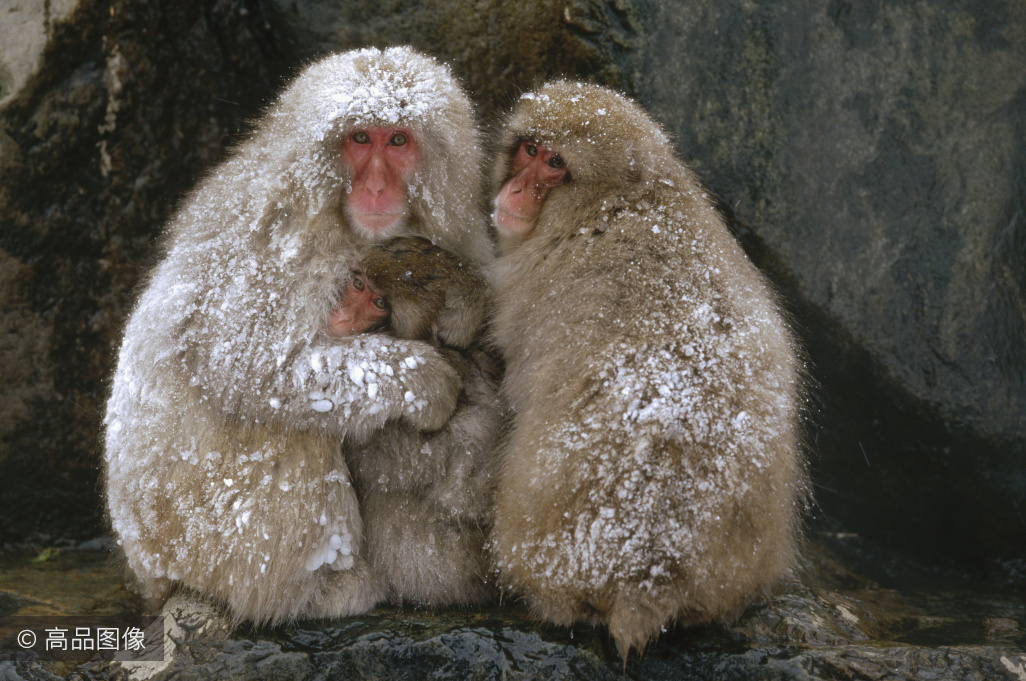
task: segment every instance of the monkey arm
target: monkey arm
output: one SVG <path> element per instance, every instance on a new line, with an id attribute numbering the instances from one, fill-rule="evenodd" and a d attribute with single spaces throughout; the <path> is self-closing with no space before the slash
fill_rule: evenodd
<path id="1" fill-rule="evenodd" d="M 184 386 L 219 419 L 244 424 L 258 424 L 278 430 L 319 430 L 339 439 L 347 435 L 362 439 L 381 428 L 390 419 L 401 420 L 417 431 L 435 431 L 442 427 L 455 409 L 464 380 L 448 358 L 426 342 L 402 340 L 380 335 L 369 334 L 334 341 L 324 338 L 292 347 L 290 352 L 271 353 L 264 347 L 249 347 L 237 355 L 203 352 L 203 345 L 193 345 L 181 353 L 132 363 L 136 372 L 154 376 L 179 376 L 172 383 Z M 152 357 L 136 347 L 141 334 L 132 333 L 126 342 L 125 356 L 134 351 L 138 357 Z M 154 384 L 164 385 L 164 381 L 152 380 Z"/>
<path id="2" fill-rule="evenodd" d="M 412 431 L 398 424 L 364 442 L 351 438 L 345 444 L 346 459 L 357 481 L 365 489 L 386 490 L 393 494 L 415 496 L 428 500 L 447 517 L 480 520 L 486 517 L 492 477 L 496 462 L 494 450 L 502 424 L 502 409 L 497 395 L 499 372 L 496 361 L 478 348 L 463 352 L 443 351 L 464 378 L 463 389 L 457 408 L 438 431 L 426 434 Z"/>
<path id="3" fill-rule="evenodd" d="M 271 408 L 289 409 L 314 423 L 340 421 L 340 434 L 361 439 L 378 430 L 390 419 L 403 419 L 417 430 L 432 431 L 441 428 L 455 409 L 462 385 L 458 372 L 439 352 L 426 343 L 368 334 L 329 343 L 317 341 L 303 349 L 291 364 L 291 371 L 281 376 L 283 397 L 267 399 Z"/>
<path id="4" fill-rule="evenodd" d="M 462 384 L 459 374 L 439 352 L 424 342 L 399 340 L 374 334 L 328 342 L 321 340 L 299 347 L 290 356 L 277 359 L 265 356 L 258 362 L 237 362 L 230 366 L 206 366 L 193 374 L 197 377 L 205 374 L 209 380 L 200 382 L 195 377 L 191 382 L 206 395 L 208 404 L 223 408 L 224 412 L 273 427 L 324 430 L 340 437 L 347 435 L 363 438 L 379 429 L 390 419 L 402 419 L 418 430 L 432 431 L 442 427 L 454 409 Z M 246 366 L 272 370 L 247 372 Z M 212 376 L 219 376 L 222 380 L 210 381 Z"/>
<path id="5" fill-rule="evenodd" d="M 140 365 L 165 366 L 219 418 L 242 424 L 258 424 L 280 430 L 318 430 L 334 437 L 372 433 L 390 419 L 401 419 L 417 430 L 440 429 L 454 409 L 463 382 L 457 372 L 435 347 L 420 341 L 402 341 L 377 335 L 331 338 L 321 332 L 323 299 L 333 294 L 351 258 L 345 248 L 324 257 L 302 253 L 285 269 L 281 253 L 235 257 L 243 242 L 245 253 L 258 252 L 255 244 L 225 237 L 199 240 L 201 244 L 175 250 L 155 272 L 152 286 L 144 293 L 132 321 L 132 354 Z M 317 272 L 317 277 L 299 274 Z"/>

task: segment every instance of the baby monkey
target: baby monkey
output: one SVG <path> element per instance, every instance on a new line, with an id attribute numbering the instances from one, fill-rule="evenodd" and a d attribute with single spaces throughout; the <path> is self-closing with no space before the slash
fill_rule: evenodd
<path id="1" fill-rule="evenodd" d="M 342 337 L 375 330 L 386 330 L 395 337 L 413 340 L 422 340 L 459 349 L 467 348 L 479 334 L 486 306 L 486 287 L 482 275 L 474 268 L 464 264 L 457 256 L 420 237 L 398 237 L 366 249 L 345 287 L 336 308 L 331 313 L 327 325 L 329 336 Z"/>
<path id="2" fill-rule="evenodd" d="M 476 345 L 485 312 L 487 286 L 480 272 L 451 253 L 420 237 L 400 237 L 366 248 L 327 323 L 328 335 L 339 337 L 378 330 L 400 338 L 434 342 L 462 376 L 465 384 L 455 412 L 445 426 L 435 433 L 423 433 L 400 422 L 391 423 L 366 442 L 346 441 L 344 451 L 356 484 L 364 526 L 367 559 L 375 578 L 379 579 L 393 600 L 433 606 L 472 604 L 493 595 L 484 548 L 490 521 L 493 450 L 501 418 L 496 395 L 500 372 L 494 359 Z"/>

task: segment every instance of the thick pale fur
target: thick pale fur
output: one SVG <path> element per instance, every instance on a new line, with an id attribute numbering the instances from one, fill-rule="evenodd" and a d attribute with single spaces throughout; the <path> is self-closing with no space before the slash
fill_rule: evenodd
<path id="1" fill-rule="evenodd" d="M 501 418 L 497 394 L 500 371 L 494 359 L 474 343 L 480 335 L 487 298 L 487 284 L 478 268 L 418 237 L 401 237 L 366 248 L 359 266 L 374 288 L 387 299 L 391 310 L 390 334 L 402 338 L 419 338 L 454 348 L 445 352 L 462 375 L 464 388 L 455 413 L 437 433 L 422 433 L 404 423 L 394 423 L 364 443 L 345 447 L 360 500 L 369 567 L 393 600 L 433 606 L 473 604 L 494 595 L 484 544 L 490 523 L 495 449 Z"/>
<path id="2" fill-rule="evenodd" d="M 558 150 L 566 160 L 570 181 L 551 189 L 533 231 L 521 239 L 500 235 L 499 256 L 493 268 L 494 338 L 507 363 L 501 391 L 513 412 L 511 430 L 502 454 L 491 546 L 501 585 L 521 595 L 539 616 L 563 625 L 578 621 L 607 624 L 625 660 L 631 648 L 640 650 L 668 624 L 732 620 L 792 567 L 807 484 L 799 443 L 800 374 L 793 340 L 763 279 L 743 253 L 690 170 L 676 158 L 666 135 L 638 105 L 621 95 L 596 86 L 559 81 L 522 97 L 504 131 L 501 156 L 494 175 L 496 193 L 510 175 L 510 160 L 520 138 Z"/>
<path id="3" fill-rule="evenodd" d="M 343 211 L 348 178 L 340 153 L 342 140 L 357 127 L 404 125 L 419 139 L 420 163 L 408 186 L 412 215 L 401 232 L 423 236 L 473 262 L 487 263 L 491 247 L 479 212 L 480 146 L 470 103 L 445 66 L 408 48 L 370 49 L 331 56 L 310 66 L 286 89 L 245 142 L 194 191 L 167 227 L 163 256 L 150 275 L 126 328 L 107 410 L 105 473 L 108 510 L 117 538 L 146 595 L 160 599 L 176 582 L 225 602 L 235 618 L 269 623 L 304 616 L 335 616 L 366 611 L 385 594 L 367 567 L 361 517 L 341 446 L 343 438 L 358 442 L 396 420 L 418 430 L 436 431 L 446 423 L 462 391 L 459 371 L 431 344 L 372 335 L 332 340 L 322 330 L 354 260 L 369 242 L 354 229 Z"/>

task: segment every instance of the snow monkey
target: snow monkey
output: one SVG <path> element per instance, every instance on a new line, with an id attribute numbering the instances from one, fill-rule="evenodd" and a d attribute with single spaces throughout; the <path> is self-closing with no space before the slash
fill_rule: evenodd
<path id="1" fill-rule="evenodd" d="M 354 269 L 336 308 L 329 317 L 328 333 L 341 337 L 385 326 L 396 337 L 439 342 L 453 348 L 465 348 L 478 336 L 485 311 L 487 285 L 476 267 L 464 263 L 455 255 L 420 237 L 398 237 L 389 241 L 368 247 Z M 440 330 L 448 335 L 436 337 Z"/>
<path id="2" fill-rule="evenodd" d="M 501 391 L 513 413 L 508 440 L 502 450 L 491 547 L 502 587 L 521 593 L 535 613 L 560 625 L 580 621 L 607 624 L 624 661 L 633 647 L 640 651 L 666 624 L 732 620 L 793 565 L 807 484 L 799 442 L 800 373 L 795 344 L 766 283 L 740 249 L 692 172 L 676 158 L 669 138 L 637 104 L 617 93 L 591 85 L 558 80 L 521 97 L 501 136 L 502 155 L 494 168 L 499 255 L 493 267 L 493 336 L 507 363 Z"/>
<path id="3" fill-rule="evenodd" d="M 107 409 L 105 471 L 107 501 L 112 527 L 145 594 L 156 601 L 178 583 L 226 603 L 235 618 L 271 623 L 298 617 L 337 616 L 365 611 L 385 595 L 366 563 L 362 521 L 341 443 L 359 442 L 395 421 L 415 431 L 437 431 L 449 421 L 463 388 L 459 369 L 433 344 L 374 334 L 337 338 L 324 329 L 352 263 L 365 245 L 401 234 L 422 235 L 471 263 L 488 263 L 491 247 L 479 206 L 481 150 L 470 102 L 445 66 L 406 47 L 383 50 L 369 49 L 331 56 L 305 69 L 261 119 L 250 136 L 192 192 L 167 227 L 162 257 L 151 273 L 126 327 Z"/>
<path id="4" fill-rule="evenodd" d="M 493 595 L 484 546 L 489 523 L 495 441 L 499 429 L 500 413 L 497 400 L 498 368 L 488 354 L 474 344 L 483 322 L 487 285 L 478 269 L 420 237 L 401 237 L 366 248 L 340 298 L 340 303 L 329 319 L 329 333 L 348 336 L 377 326 L 400 338 L 429 340 L 460 351 L 445 351 L 464 378 L 464 388 L 455 412 L 440 432 L 425 434 L 401 422 L 390 426 L 364 443 L 353 443 L 345 449 L 357 489 L 364 526 L 366 556 L 372 570 L 393 600 L 433 606 L 474 603 Z"/>

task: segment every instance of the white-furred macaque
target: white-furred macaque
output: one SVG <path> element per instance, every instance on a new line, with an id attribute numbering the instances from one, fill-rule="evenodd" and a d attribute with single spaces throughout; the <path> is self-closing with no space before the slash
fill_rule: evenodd
<path id="1" fill-rule="evenodd" d="M 127 324 L 106 416 L 106 492 L 112 528 L 147 596 L 158 600 L 178 583 L 225 602 L 235 618 L 269 623 L 302 616 L 337 616 L 365 611 L 385 595 L 367 567 L 360 514 L 341 443 L 362 441 L 395 421 L 415 431 L 438 431 L 452 415 L 463 387 L 459 370 L 431 343 L 372 334 L 337 338 L 325 328 L 351 267 L 365 245 L 401 234 L 421 235 L 473 263 L 487 263 L 491 248 L 478 208 L 481 152 L 471 104 L 445 66 L 408 48 L 362 50 L 328 57 L 306 68 L 258 123 L 253 134 L 190 195 L 167 227 L 163 252 Z"/>
<path id="2" fill-rule="evenodd" d="M 463 378 L 464 389 L 455 412 L 439 432 L 423 433 L 403 423 L 391 424 L 363 443 L 347 443 L 345 450 L 357 489 L 364 526 L 366 557 L 373 575 L 382 583 L 391 600 L 434 606 L 472 604 L 494 595 L 484 544 L 490 524 L 495 445 L 502 417 L 496 395 L 500 373 L 495 361 L 474 342 L 479 337 L 487 298 L 487 284 L 476 267 L 418 237 L 401 237 L 366 248 L 328 323 L 335 335 L 349 335 L 375 328 L 401 338 L 426 340 L 442 347 Z"/>
<path id="3" fill-rule="evenodd" d="M 501 391 L 513 412 L 511 432 L 502 452 L 491 547 L 502 586 L 522 595 L 536 614 L 557 623 L 590 622 L 607 624 L 624 659 L 632 647 L 639 650 L 667 624 L 732 620 L 792 567 L 807 484 L 799 445 L 800 375 L 794 342 L 766 284 L 738 246 L 692 172 L 676 158 L 669 139 L 638 105 L 617 93 L 591 85 L 559 81 L 522 96 L 503 133 L 495 174 L 495 224 L 499 232 L 499 256 L 493 268 L 494 337 L 507 363 Z"/>

